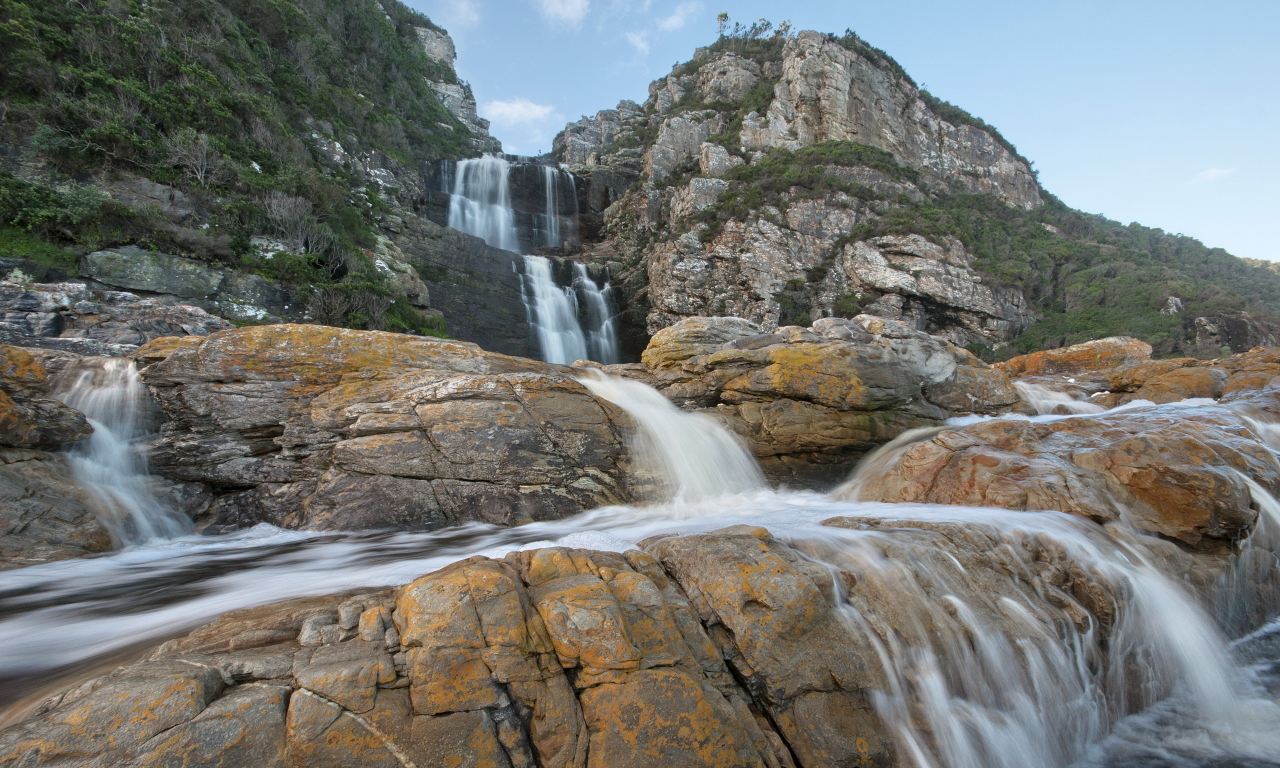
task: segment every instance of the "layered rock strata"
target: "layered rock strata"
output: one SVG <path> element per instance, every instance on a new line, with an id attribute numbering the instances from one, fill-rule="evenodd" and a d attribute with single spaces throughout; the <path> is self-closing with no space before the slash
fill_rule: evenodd
<path id="1" fill-rule="evenodd" d="M 198 307 L 176 303 L 172 299 L 144 298 L 129 292 L 91 289 L 84 283 L 28 284 L 0 281 L 0 336 L 18 346 L 55 349 L 70 354 L 117 356 L 126 354 L 152 339 L 167 336 L 205 335 L 232 328 L 232 324 Z"/>
<path id="2" fill-rule="evenodd" d="M 397 589 L 313 598 L 232 613 L 156 650 L 145 659 L 48 699 L 29 720 L 0 733 L 0 762 L 97 765 L 344 766 L 639 768 L 667 766 L 769 768 L 907 765 L 870 700 L 887 682 L 875 648 L 898 641 L 929 648 L 933 632 L 964 634 L 962 625 L 939 609 L 930 634 L 901 600 L 900 579 L 928 578 L 903 572 L 897 580 L 856 558 L 829 568 L 757 527 L 738 526 L 706 534 L 655 539 L 623 553 L 551 548 L 463 560 Z M 1090 627 L 1102 639 L 1111 633 L 1123 588 L 1034 539 L 1003 547 L 996 529 L 940 523 L 913 529 L 888 522 L 884 533 L 860 538 L 877 551 L 914 541 L 937 553 L 935 570 L 953 572 L 975 595 L 970 620 L 998 622 L 1000 600 L 1025 602 L 1044 637 L 1056 637 L 1062 626 Z M 839 517 L 831 530 L 867 528 L 867 521 Z M 842 614 L 853 609 L 877 619 L 865 627 Z"/>
<path id="3" fill-rule="evenodd" d="M 643 355 L 643 365 L 610 366 L 605 369 L 653 385 L 681 408 L 710 412 L 742 437 L 772 481 L 805 486 L 832 484 L 843 478 L 865 452 L 912 428 L 936 424 L 953 415 L 1001 413 L 1022 402 L 1003 373 L 990 368 L 963 349 L 897 321 L 863 314 L 851 320 L 822 319 L 809 328 L 783 327 L 770 334 L 740 318 L 689 318 L 656 334 Z"/>
<path id="4" fill-rule="evenodd" d="M 152 471 L 175 480 L 208 484 L 217 494 L 210 523 L 222 528 L 264 521 L 308 529 L 431 528 L 475 520 L 508 525 L 557 517 L 627 499 L 625 419 L 615 407 L 591 397 L 563 368 L 486 352 L 471 344 L 314 326 L 275 325 L 224 332 L 206 338 L 160 339 L 137 351 L 143 378 L 169 417 L 151 448 Z"/>

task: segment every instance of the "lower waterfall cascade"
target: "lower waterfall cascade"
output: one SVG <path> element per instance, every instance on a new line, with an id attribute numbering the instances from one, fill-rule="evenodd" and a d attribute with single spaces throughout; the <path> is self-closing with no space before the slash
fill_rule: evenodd
<path id="1" fill-rule="evenodd" d="M 522 254 L 521 242 L 531 242 L 531 248 L 558 248 L 575 237 L 578 208 L 576 184 L 573 175 L 555 166 L 532 163 L 514 164 L 504 156 L 489 155 L 461 161 L 443 174 L 451 192 L 447 226 L 483 238 L 488 245 Z M 525 254 L 518 266 L 522 269 L 522 296 L 526 313 L 537 338 L 542 361 L 568 365 L 581 358 L 607 364 L 620 363 L 616 308 L 609 282 L 597 283 L 583 264 L 573 263 L 571 279 L 562 284 L 556 281 L 552 264 L 547 257 Z M 538 189 L 544 198 L 540 213 L 533 214 L 525 238 L 521 235 L 512 201 L 511 180 L 513 166 L 535 167 L 541 182 Z M 567 206 L 572 213 L 562 213 Z"/>
<path id="2" fill-rule="evenodd" d="M 62 373 L 63 384 L 54 391 L 57 398 L 85 414 L 94 430 L 88 439 L 72 447 L 66 455 L 73 475 L 94 497 L 99 516 L 116 537 L 125 543 L 138 544 L 155 539 L 168 539 L 191 532 L 191 521 L 160 503 L 149 486 L 146 461 L 137 444 L 143 432 L 147 393 L 133 361 L 121 358 L 86 358 Z"/>
<path id="3" fill-rule="evenodd" d="M 586 370 L 580 379 L 592 392 L 624 409 L 637 425 L 636 450 L 664 490 L 655 504 L 601 508 L 566 519 L 506 528 L 477 524 L 428 532 L 337 534 L 283 530 L 266 524 L 215 538 L 190 537 L 130 508 L 134 545 L 105 557 L 65 561 L 0 573 L 0 671 L 12 717 L 31 709 L 16 702 L 41 679 L 208 620 L 227 610 L 357 586 L 397 585 L 461 558 L 558 545 L 621 552 L 652 536 L 706 532 L 736 525 L 763 526 L 815 563 L 847 577 L 834 581 L 840 616 L 884 671 L 871 703 L 903 764 L 926 768 L 977 768 L 1268 765 L 1280 752 L 1280 708 L 1263 683 L 1264 666 L 1239 664 L 1221 630 L 1186 588 L 1155 568 L 1139 536 L 1116 536 L 1084 519 L 1053 512 L 857 502 L 856 495 L 768 490 L 748 451 L 714 417 L 681 411 L 647 385 Z M 61 396 L 87 411 L 118 457 L 137 454 L 121 447 L 138 429 L 137 373 L 130 361 L 110 360 L 70 375 Z M 1035 573 L 1054 558 L 1123 596 L 1105 634 L 1087 608 L 1049 600 Z M 77 468 L 78 476 L 131 505 L 147 506 L 143 470 L 131 457 L 111 470 Z M 1267 663 L 1280 663 L 1280 622 L 1272 622 L 1235 644 L 1268 650 Z M 1267 535 L 1279 534 L 1280 504 L 1254 487 Z M 87 447 L 76 460 L 104 462 L 105 444 Z M 892 461 L 892 447 L 868 462 Z M 834 517 L 848 522 L 837 527 L 820 524 Z"/>

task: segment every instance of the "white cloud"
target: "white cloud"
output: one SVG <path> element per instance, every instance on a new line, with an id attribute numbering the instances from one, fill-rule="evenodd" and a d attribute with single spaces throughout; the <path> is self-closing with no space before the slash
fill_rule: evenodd
<path id="1" fill-rule="evenodd" d="M 589 0 L 536 0 L 543 15 L 552 21 L 565 23 L 575 27 L 579 26 L 589 10 Z"/>
<path id="2" fill-rule="evenodd" d="M 658 21 L 658 29 L 669 32 L 678 30 L 684 27 L 690 16 L 700 10 L 702 4 L 694 2 L 682 3 L 676 7 L 671 15 Z"/>
<path id="3" fill-rule="evenodd" d="M 480 17 L 475 0 L 446 0 L 441 4 L 443 9 L 440 15 L 439 22 L 448 28 L 473 26 L 480 21 Z"/>
<path id="4" fill-rule="evenodd" d="M 497 100 L 486 102 L 481 105 L 479 112 L 496 125 L 505 126 L 515 126 L 536 124 L 550 119 L 559 117 L 551 105 L 540 105 L 523 98 L 518 98 L 509 100 Z"/>
<path id="5" fill-rule="evenodd" d="M 647 32 L 633 31 L 625 33 L 625 37 L 630 44 L 635 47 L 642 56 L 647 56 L 650 50 L 650 46 Z"/>
<path id="6" fill-rule="evenodd" d="M 1230 176 L 1237 172 L 1235 168 L 1210 168 L 1202 171 L 1194 176 L 1187 184 L 1198 184 L 1213 181 Z"/>

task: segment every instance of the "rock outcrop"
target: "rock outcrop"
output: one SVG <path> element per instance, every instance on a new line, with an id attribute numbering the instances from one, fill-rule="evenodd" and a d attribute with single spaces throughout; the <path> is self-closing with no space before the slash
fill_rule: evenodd
<path id="1" fill-rule="evenodd" d="M 1254 391 L 1235 405 L 1184 406 L 1174 409 L 1138 408 L 1040 423 L 999 419 L 941 431 L 903 450 L 894 461 L 880 463 L 837 493 L 837 497 L 869 501 L 934 503 L 1000 507 L 1017 510 L 1057 510 L 1086 517 L 1103 524 L 1117 522 L 1209 552 L 1221 551 L 1250 532 L 1257 516 L 1246 477 L 1274 494 L 1280 491 L 1280 470 L 1271 452 L 1242 416 L 1262 412 L 1270 422 L 1280 417 L 1280 400 L 1275 389 Z"/>
<path id="2" fill-rule="evenodd" d="M 15 345 L 54 349 L 73 354 L 118 356 L 129 352 L 150 340 L 165 336 L 203 335 L 232 328 L 232 324 L 197 307 L 176 303 L 172 299 L 142 298 L 130 292 L 91 289 L 85 283 L 27 284 L 0 281 L 0 337 Z"/>
<path id="3" fill-rule="evenodd" d="M 962 622 L 901 586 L 928 575 L 883 570 L 892 557 L 831 559 L 830 568 L 812 559 L 825 553 L 789 547 L 761 528 L 738 526 L 704 534 L 653 539 L 620 554 L 558 547 L 463 560 L 396 589 L 313 598 L 236 612 L 156 649 L 145 659 L 46 700 L 27 721 L 0 733 L 0 764 L 22 764 L 288 766 L 493 766 L 771 768 L 909 765 L 871 701 L 889 682 L 877 651 L 901 642 L 927 649 L 936 633 L 966 637 Z M 1005 542 L 996 528 L 940 523 L 898 527 L 887 520 L 883 534 L 863 538 L 875 553 L 898 546 L 936 554 L 934 573 L 953 573 L 954 587 L 975 590 L 965 620 L 1000 625 L 1000 600 L 1012 599 L 1032 607 L 1024 616 L 1046 638 L 1058 636 L 1052 621 L 1087 628 L 1103 648 L 1123 599 L 1114 582 L 1039 539 Z M 831 538 L 874 524 L 858 519 L 829 520 Z M 846 609 L 874 619 L 864 625 L 846 618 Z"/>
<path id="4" fill-rule="evenodd" d="M 988 285 L 974 268 L 974 257 L 953 237 L 932 242 L 918 235 L 851 240 L 857 228 L 939 192 L 991 193 L 1009 204 L 1029 209 L 1040 205 L 1039 188 L 1027 165 L 992 135 L 969 124 L 951 124 L 934 113 L 907 78 L 831 36 L 806 31 L 793 38 L 777 38 L 753 55 L 701 50 L 693 61 L 652 84 L 643 108 L 628 102 L 571 124 L 556 138 L 555 152 L 581 179 L 586 239 L 604 241 L 585 250 L 584 261 L 642 263 L 645 272 L 628 272 L 616 284 L 627 307 L 623 322 L 641 324 L 650 335 L 689 316 L 737 316 L 766 329 L 867 312 L 903 321 L 959 344 L 999 347 L 1041 317 L 1017 287 Z M 807 169 L 789 175 L 772 149 L 798 150 L 816 145 L 858 147 L 858 160 L 834 158 L 820 168 L 826 180 L 815 187 Z M 718 211 L 733 205 L 728 221 Z"/>
<path id="5" fill-rule="evenodd" d="M 218 494 L 208 523 L 223 529 L 264 521 L 288 527 L 330 530 L 379 528 L 424 529 L 476 520 L 507 525 L 562 516 L 628 499 L 623 416 L 616 408 L 591 396 L 565 369 L 483 351 L 473 344 L 315 326 L 277 325 L 222 332 L 206 338 L 161 339 L 137 351 L 143 378 L 169 417 L 152 447 L 152 471 L 174 480 L 207 484 Z"/>
<path id="6" fill-rule="evenodd" d="M 1021 378 L 1025 376 L 1081 374 L 1098 370 L 1136 364 L 1151 359 L 1152 346 L 1140 340 L 1127 337 L 1110 337 L 1076 345 L 1041 351 L 1016 357 L 992 365 L 1014 378 Z"/>
<path id="7" fill-rule="evenodd" d="M 478 116 L 475 98 L 470 85 L 457 78 L 455 73 L 456 47 L 450 35 L 438 26 L 415 26 L 414 30 L 424 52 L 429 58 L 444 66 L 438 79 L 427 80 L 428 85 L 445 108 L 462 123 L 471 136 L 470 144 L 472 149 L 478 152 L 502 152 L 501 142 L 489 134 L 489 121 Z"/>
<path id="8" fill-rule="evenodd" d="M 783 327 L 772 333 L 760 333 L 758 327 L 739 318 L 690 318 L 657 333 L 643 355 L 644 365 L 609 366 L 605 369 L 650 384 L 682 408 L 712 413 L 742 437 L 772 481 L 808 486 L 830 484 L 842 479 L 865 452 L 912 428 L 935 424 L 955 414 L 1000 413 L 1021 402 L 1003 373 L 990 368 L 963 349 L 897 321 L 862 314 L 852 320 L 822 319 L 809 328 Z"/>
<path id="9" fill-rule="evenodd" d="M 83 414 L 49 397 L 49 376 L 38 351 L 0 345 L 0 570 L 105 551 L 115 546 L 114 538 L 95 516 L 90 492 L 75 482 L 63 457 L 46 451 L 87 438 L 93 431 Z"/>

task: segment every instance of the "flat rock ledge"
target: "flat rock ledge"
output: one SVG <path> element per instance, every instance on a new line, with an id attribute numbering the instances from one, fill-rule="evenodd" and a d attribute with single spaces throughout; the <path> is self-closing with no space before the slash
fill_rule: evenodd
<path id="1" fill-rule="evenodd" d="M 636 768 L 888 766 L 901 764 L 869 694 L 885 684 L 872 638 L 840 614 L 846 605 L 879 619 L 874 631 L 927 644 L 917 617 L 902 609 L 899 595 L 856 566 L 828 569 L 759 528 L 737 526 L 706 534 L 651 539 L 624 554 L 553 547 L 460 561 L 396 589 L 311 598 L 230 613 L 178 640 L 169 641 L 141 660 L 46 700 L 29 719 L 0 733 L 0 765 L 113 766 L 528 768 L 534 766 Z M 999 621 L 998 602 L 1004 594 L 1070 606 L 1077 624 L 1107 634 L 1124 596 L 1107 579 L 1064 559 L 1061 549 L 1029 539 L 1007 547 L 995 529 L 940 523 L 903 534 L 928 537 L 929 550 L 963 565 L 963 576 L 989 586 L 974 606 L 987 621 Z M 865 520 L 827 520 L 832 528 L 866 528 Z M 889 537 L 873 537 L 875 544 L 896 552 Z"/>

